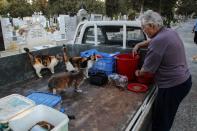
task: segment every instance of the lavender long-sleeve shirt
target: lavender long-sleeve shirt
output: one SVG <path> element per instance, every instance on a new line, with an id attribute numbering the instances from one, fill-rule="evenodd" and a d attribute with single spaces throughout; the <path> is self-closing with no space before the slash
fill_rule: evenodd
<path id="1" fill-rule="evenodd" d="M 183 43 L 179 36 L 178 35 L 174 30 L 167 28 L 162 28 L 157 35 L 152 38 L 150 43 L 149 44 L 148 49 L 143 66 L 144 70 L 150 72 L 155 73 L 155 80 L 159 87 L 160 88 L 167 88 L 175 86 L 180 84 L 187 80 L 189 78 L 190 74 L 186 60 L 186 57 Z"/>

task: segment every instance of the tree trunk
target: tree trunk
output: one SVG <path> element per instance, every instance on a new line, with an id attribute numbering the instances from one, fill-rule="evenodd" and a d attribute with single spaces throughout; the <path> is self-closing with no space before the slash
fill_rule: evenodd
<path id="1" fill-rule="evenodd" d="M 159 11 L 160 15 L 161 13 L 162 8 L 161 10 L 162 3 L 162 0 L 159 0 Z"/>
<path id="2" fill-rule="evenodd" d="M 140 13 L 141 15 L 144 11 L 144 0 L 141 1 L 141 6 Z"/>

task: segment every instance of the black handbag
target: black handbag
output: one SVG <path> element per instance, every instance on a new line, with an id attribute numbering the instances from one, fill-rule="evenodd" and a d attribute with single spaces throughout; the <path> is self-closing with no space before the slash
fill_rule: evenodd
<path id="1" fill-rule="evenodd" d="M 103 72 L 97 72 L 95 73 L 91 73 L 90 75 L 90 79 L 89 77 L 90 84 L 97 85 L 97 86 L 101 86 L 107 83 L 108 81 L 108 76 Z"/>

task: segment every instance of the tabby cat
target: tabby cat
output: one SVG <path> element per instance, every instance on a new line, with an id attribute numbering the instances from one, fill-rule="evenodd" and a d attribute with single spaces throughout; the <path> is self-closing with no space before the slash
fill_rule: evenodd
<path id="1" fill-rule="evenodd" d="M 50 92 L 54 92 L 52 93 L 55 94 L 57 93 L 58 90 L 58 92 L 65 91 L 66 89 L 74 86 L 76 92 L 81 92 L 83 91 L 79 89 L 80 85 L 84 82 L 84 80 L 86 77 L 84 73 L 85 73 L 85 69 L 79 69 L 79 71 L 77 72 L 65 72 L 61 73 L 51 76 L 51 77 L 48 82 L 48 87 Z"/>

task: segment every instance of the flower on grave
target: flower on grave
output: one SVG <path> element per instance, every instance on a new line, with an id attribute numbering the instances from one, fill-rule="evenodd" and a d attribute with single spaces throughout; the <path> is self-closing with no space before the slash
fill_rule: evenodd
<path id="1" fill-rule="evenodd" d="M 28 30 L 24 28 L 20 28 L 18 31 L 18 34 L 22 36 L 23 35 L 27 34 L 28 32 Z"/>

